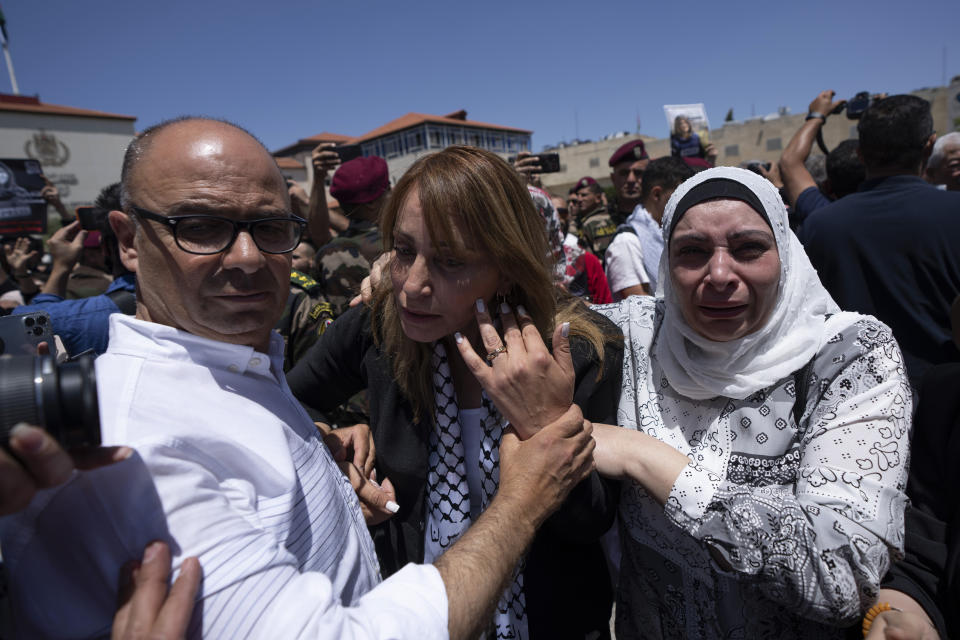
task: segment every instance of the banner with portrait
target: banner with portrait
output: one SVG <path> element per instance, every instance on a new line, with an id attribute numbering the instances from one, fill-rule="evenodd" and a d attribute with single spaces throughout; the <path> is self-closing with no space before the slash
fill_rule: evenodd
<path id="1" fill-rule="evenodd" d="M 47 203 L 40 194 L 46 184 L 40 163 L 33 159 L 0 159 L 0 235 L 41 234 L 46 232 L 46 223 Z"/>

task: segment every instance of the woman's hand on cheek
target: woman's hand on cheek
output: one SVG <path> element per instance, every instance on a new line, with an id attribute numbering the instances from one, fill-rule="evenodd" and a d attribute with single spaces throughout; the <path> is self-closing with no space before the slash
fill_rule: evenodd
<path id="1" fill-rule="evenodd" d="M 485 305 L 477 305 L 477 318 L 481 337 L 487 356 L 475 352 L 469 341 L 457 334 L 457 345 L 465 363 L 504 417 L 513 425 L 521 439 L 526 439 L 563 415 L 572 404 L 575 378 L 569 343 L 569 323 L 564 323 L 556 328 L 553 338 L 553 355 L 546 347 L 538 331 L 523 307 L 519 307 L 517 317 L 505 303 L 499 310 L 504 332 L 501 338 Z"/>

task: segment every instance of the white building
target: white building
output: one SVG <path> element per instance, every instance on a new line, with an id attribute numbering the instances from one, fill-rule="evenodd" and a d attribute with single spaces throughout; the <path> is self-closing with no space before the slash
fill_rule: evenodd
<path id="1" fill-rule="evenodd" d="M 119 180 L 124 151 L 135 134 L 135 117 L 85 109 L 42 103 L 37 97 L 0 94 L 0 158 L 32 158 L 40 161 L 44 173 L 58 188 L 62 200 L 70 212 L 75 206 L 90 205 L 103 187 Z"/>

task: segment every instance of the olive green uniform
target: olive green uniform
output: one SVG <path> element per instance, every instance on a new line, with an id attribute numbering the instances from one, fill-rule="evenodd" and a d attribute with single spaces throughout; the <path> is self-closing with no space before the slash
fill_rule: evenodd
<path id="1" fill-rule="evenodd" d="M 617 225 L 612 217 L 602 205 L 589 213 L 579 217 L 578 224 L 578 235 L 581 244 L 603 262 L 606 249 L 612 241 L 617 229 Z"/>

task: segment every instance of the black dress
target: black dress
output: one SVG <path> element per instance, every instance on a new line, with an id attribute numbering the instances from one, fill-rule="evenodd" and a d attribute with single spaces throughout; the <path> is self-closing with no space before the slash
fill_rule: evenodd
<path id="1" fill-rule="evenodd" d="M 369 310 L 355 307 L 336 320 L 286 377 L 296 398 L 318 411 L 329 411 L 362 388 L 368 389 L 371 428 L 377 452 L 376 469 L 379 478 L 389 477 L 396 490 L 400 511 L 387 521 L 370 529 L 384 576 L 390 575 L 409 562 L 423 563 L 429 442 L 432 419 L 414 423 L 412 409 L 393 380 L 389 359 L 374 345 Z M 612 526 L 616 513 L 620 483 L 604 480 L 595 472 L 573 490 L 564 504 L 540 528 L 526 556 L 524 588 L 530 638 L 608 638 L 613 593 L 599 538 Z M 576 372 L 574 401 L 591 422 L 615 424 L 621 386 L 622 345 L 607 343 L 602 376 L 593 349 L 584 340 L 571 339 L 571 352 Z M 606 318 L 594 313 L 593 320 L 617 335 L 620 331 Z"/>
<path id="2" fill-rule="evenodd" d="M 893 566 L 883 581 L 883 587 L 899 590 L 910 596 L 922 606 L 936 625 L 941 638 L 960 638 L 960 500 L 956 495 L 960 485 L 960 364 L 946 364 L 931 368 L 924 379 L 912 436 L 910 471 L 907 491 L 912 503 L 906 514 L 905 559 Z"/>

